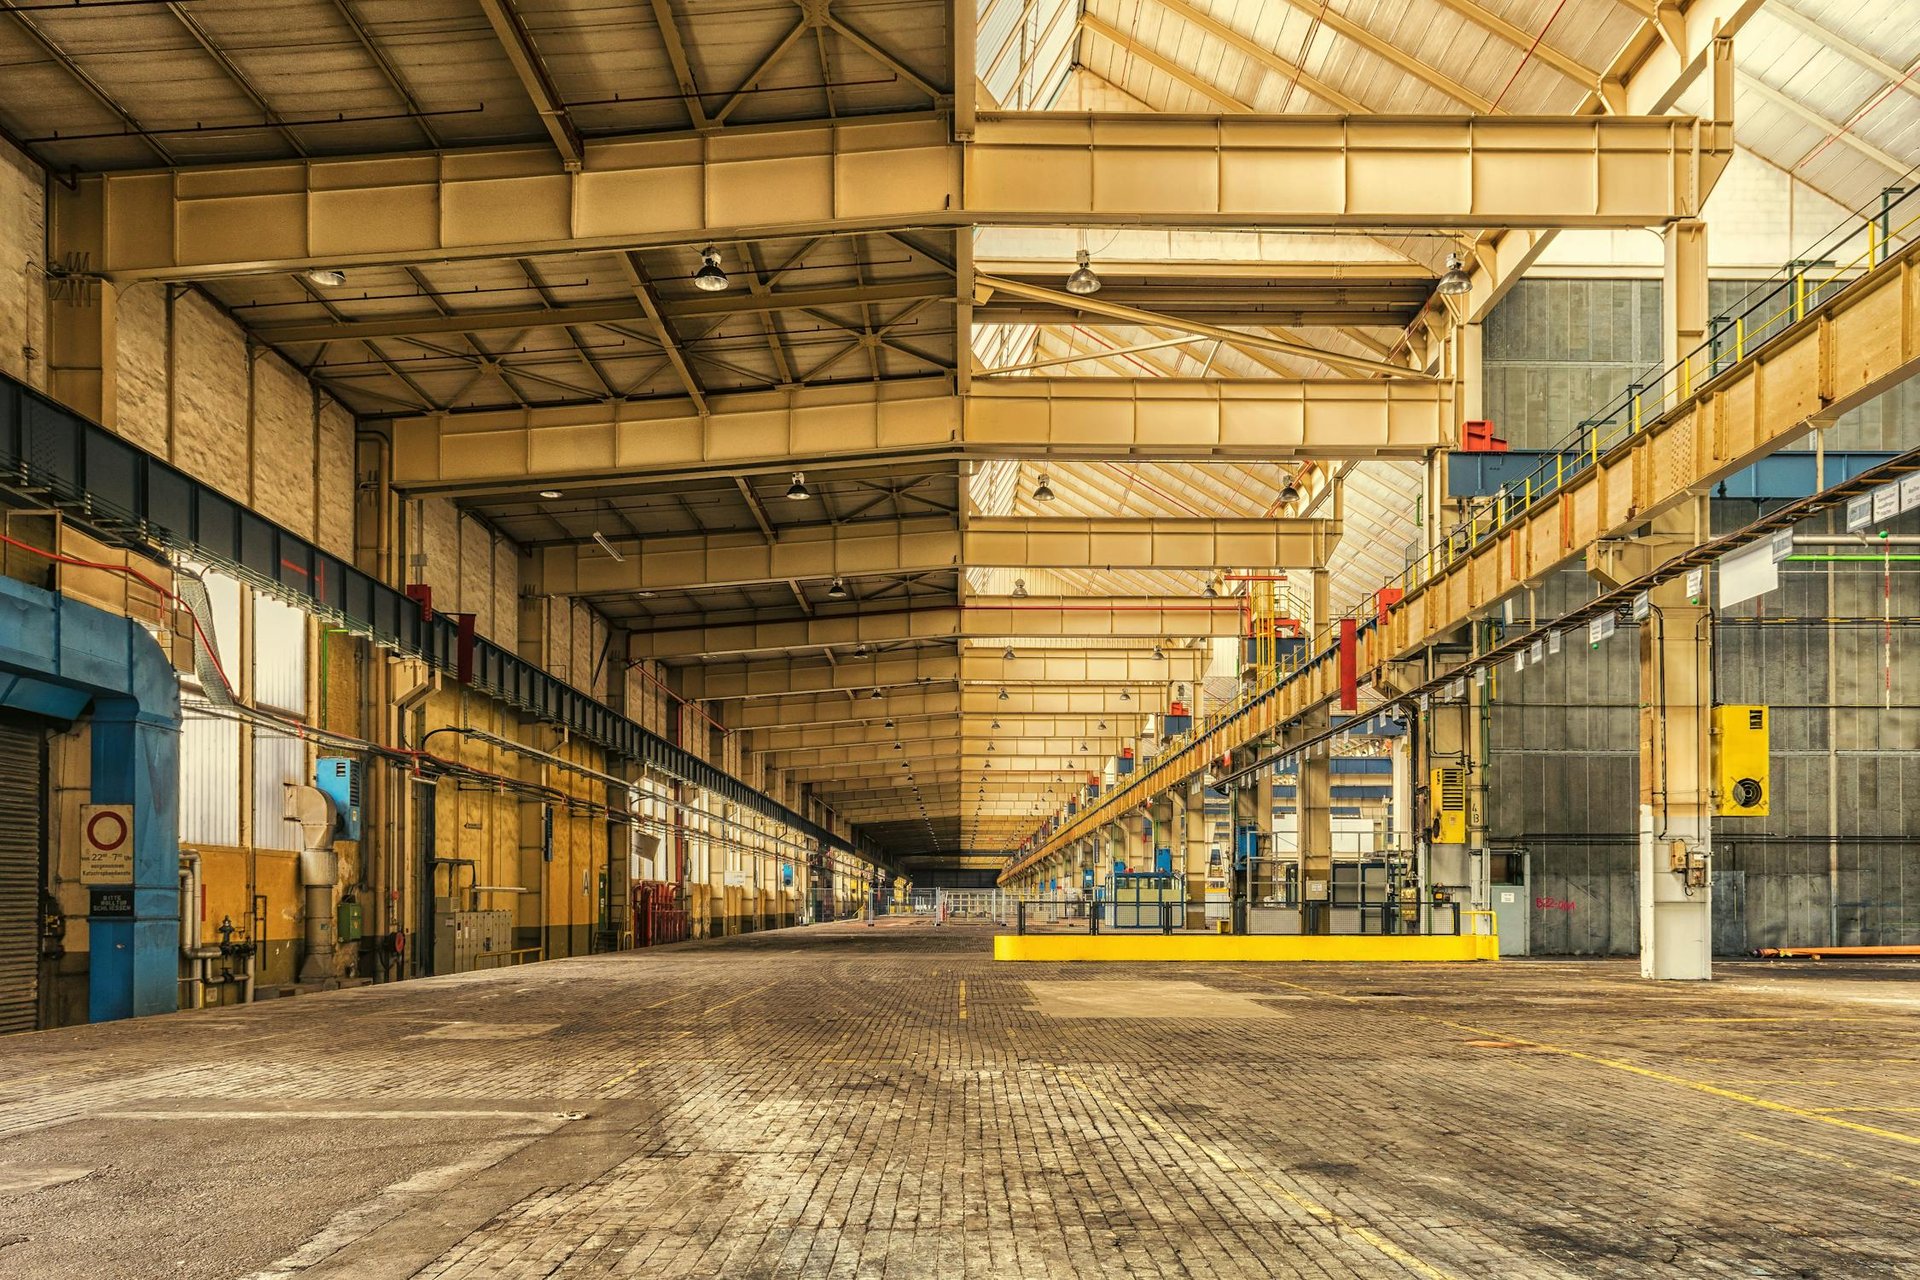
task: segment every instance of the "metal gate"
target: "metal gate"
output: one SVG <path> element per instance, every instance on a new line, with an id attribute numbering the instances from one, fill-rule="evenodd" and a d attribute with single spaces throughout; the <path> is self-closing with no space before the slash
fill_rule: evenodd
<path id="1" fill-rule="evenodd" d="M 44 824 L 44 731 L 37 722 L 0 713 L 0 1033 L 34 1030 L 37 1022 L 40 910 Z"/>

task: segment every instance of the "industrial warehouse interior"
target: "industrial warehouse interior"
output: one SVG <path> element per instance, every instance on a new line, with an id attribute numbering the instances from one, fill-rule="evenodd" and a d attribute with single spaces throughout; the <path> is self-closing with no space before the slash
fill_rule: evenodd
<path id="1" fill-rule="evenodd" d="M 0 1275 L 45 1280 L 345 1277 L 1228 1278 L 1908 1277 L 1920 1268 L 1920 24 L 1901 0 L 0 0 Z"/>

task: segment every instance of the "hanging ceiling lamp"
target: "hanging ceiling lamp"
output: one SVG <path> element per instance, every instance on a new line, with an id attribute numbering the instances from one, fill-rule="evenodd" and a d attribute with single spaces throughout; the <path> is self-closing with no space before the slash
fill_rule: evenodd
<path id="1" fill-rule="evenodd" d="M 1028 591 L 1024 579 L 1016 579 L 1012 593 L 1012 597 L 1016 599 L 1023 599 L 1028 598 Z"/>
<path id="2" fill-rule="evenodd" d="M 1033 492 L 1033 499 L 1038 502 L 1052 502 L 1056 496 L 1049 483 L 1049 476 L 1045 473 L 1041 473 Z"/>
<path id="3" fill-rule="evenodd" d="M 1079 249 L 1076 254 L 1076 267 L 1066 279 L 1065 286 L 1067 292 L 1079 296 L 1091 295 L 1101 289 L 1101 282 L 1090 266 L 1090 253 L 1085 249 Z"/>
<path id="4" fill-rule="evenodd" d="M 828 593 L 828 598 L 832 600 L 843 600 L 848 598 L 848 590 L 842 578 L 836 576 L 832 581 Z"/>
<path id="5" fill-rule="evenodd" d="M 796 471 L 792 475 L 790 485 L 784 496 L 789 500 L 800 501 L 811 499 L 813 496 L 805 481 L 804 473 Z"/>
<path id="6" fill-rule="evenodd" d="M 726 290 L 730 279 L 720 265 L 720 253 L 716 247 L 710 245 L 701 251 L 701 266 L 693 273 L 692 278 L 695 287 L 703 291 L 716 292 Z"/>
<path id="7" fill-rule="evenodd" d="M 1457 254 L 1450 254 L 1447 261 L 1447 270 L 1438 280 L 1434 291 L 1441 296 L 1461 296 L 1471 292 L 1471 281 L 1465 271 L 1463 262 Z"/>

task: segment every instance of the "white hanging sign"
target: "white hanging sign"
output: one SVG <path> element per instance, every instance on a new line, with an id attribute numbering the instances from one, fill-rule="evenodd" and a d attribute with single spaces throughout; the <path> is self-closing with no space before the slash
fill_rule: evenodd
<path id="1" fill-rule="evenodd" d="M 1903 478 L 1900 482 L 1901 508 L 1902 512 L 1920 509 L 1920 471 Z"/>
<path id="2" fill-rule="evenodd" d="M 1533 664 L 1538 665 L 1543 661 L 1546 653 L 1545 641 L 1541 639 L 1536 639 L 1531 646 L 1529 657 Z"/>
<path id="3" fill-rule="evenodd" d="M 1900 513 L 1900 484 L 1890 483 L 1874 490 L 1871 495 L 1873 502 L 1873 520 L 1877 523 L 1892 519 Z"/>
<path id="4" fill-rule="evenodd" d="M 1601 643 L 1614 634 L 1616 628 L 1615 615 L 1611 612 L 1607 612 L 1591 620 L 1589 624 L 1589 638 L 1590 646 L 1596 648 Z"/>
<path id="5" fill-rule="evenodd" d="M 1702 599 L 1704 590 L 1704 570 L 1700 568 L 1694 568 L 1687 571 L 1685 582 L 1685 590 L 1689 600 L 1697 604 Z"/>
<path id="6" fill-rule="evenodd" d="M 1651 609 L 1650 593 L 1645 590 L 1634 595 L 1631 605 L 1631 616 L 1634 621 L 1639 622 L 1645 621 L 1650 617 Z"/>
<path id="7" fill-rule="evenodd" d="M 1848 498 L 1846 506 L 1846 527 L 1849 532 L 1857 532 L 1867 527 L 1872 520 L 1873 499 L 1871 494 Z"/>
<path id="8" fill-rule="evenodd" d="M 1775 558 L 1773 544 L 1769 542 L 1750 546 L 1722 557 L 1720 561 L 1718 605 L 1722 608 L 1730 607 L 1777 589 L 1779 580 L 1778 562 Z"/>
<path id="9" fill-rule="evenodd" d="M 1549 632 L 1547 640 L 1549 654 L 1557 654 L 1561 653 L 1562 635 L 1561 631 L 1557 629 Z"/>

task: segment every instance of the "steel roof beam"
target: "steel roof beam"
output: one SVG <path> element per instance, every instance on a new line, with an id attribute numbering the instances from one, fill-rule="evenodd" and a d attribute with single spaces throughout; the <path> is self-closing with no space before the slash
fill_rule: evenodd
<path id="1" fill-rule="evenodd" d="M 726 472 L 780 474 L 796 469 L 963 457 L 1134 458 L 1201 460 L 1372 457 L 1419 459 L 1456 441 L 1451 386 L 1441 381 L 1310 379 L 1063 379 L 978 377 L 964 399 L 940 378 L 712 396 L 704 418 L 686 398 L 394 418 L 395 485 L 408 491 L 456 496 L 523 493 L 564 484 L 569 489 Z"/>
<path id="2" fill-rule="evenodd" d="M 198 280 L 275 271 L 503 258 L 879 230 L 1007 224 L 1048 226 L 1401 227 L 1640 227 L 1699 215 L 1699 202 L 1731 152 L 1730 129 L 1677 116 L 1580 118 L 982 114 L 964 152 L 939 114 L 882 117 L 595 141 L 589 163 L 557 162 L 549 150 L 518 145 L 399 156 L 259 162 L 83 176 L 53 202 L 55 252 L 90 252 L 95 268 L 120 283 L 143 279 Z"/>
<path id="3" fill-rule="evenodd" d="M 1143 597 L 1052 599 L 971 596 L 965 605 L 853 612 L 780 621 L 635 631 L 628 638 L 628 660 L 723 656 L 887 644 L 921 640 L 948 640 L 961 637 L 1022 639 L 1027 637 L 1144 638 L 1235 636 L 1241 633 L 1241 606 L 1234 601 Z"/>
<path id="4" fill-rule="evenodd" d="M 529 32 L 511 0 L 478 0 L 479 5 L 493 29 L 497 40 L 550 136 L 564 168 L 571 172 L 581 169 L 586 148 L 569 113 Z"/>
<path id="5" fill-rule="evenodd" d="M 769 545 L 756 532 L 611 539 L 611 554 L 602 542 L 542 546 L 528 581 L 542 594 L 569 596 L 619 595 L 647 591 L 782 584 L 790 580 L 848 579 L 852 600 L 863 598 L 859 578 L 945 571 L 962 567 L 1057 568 L 1095 571 L 1173 569 L 1201 572 L 1231 566 L 1297 569 L 1324 567 L 1341 534 L 1338 520 L 1180 517 L 972 517 L 963 529 L 945 517 L 914 517 L 795 527 Z"/>

